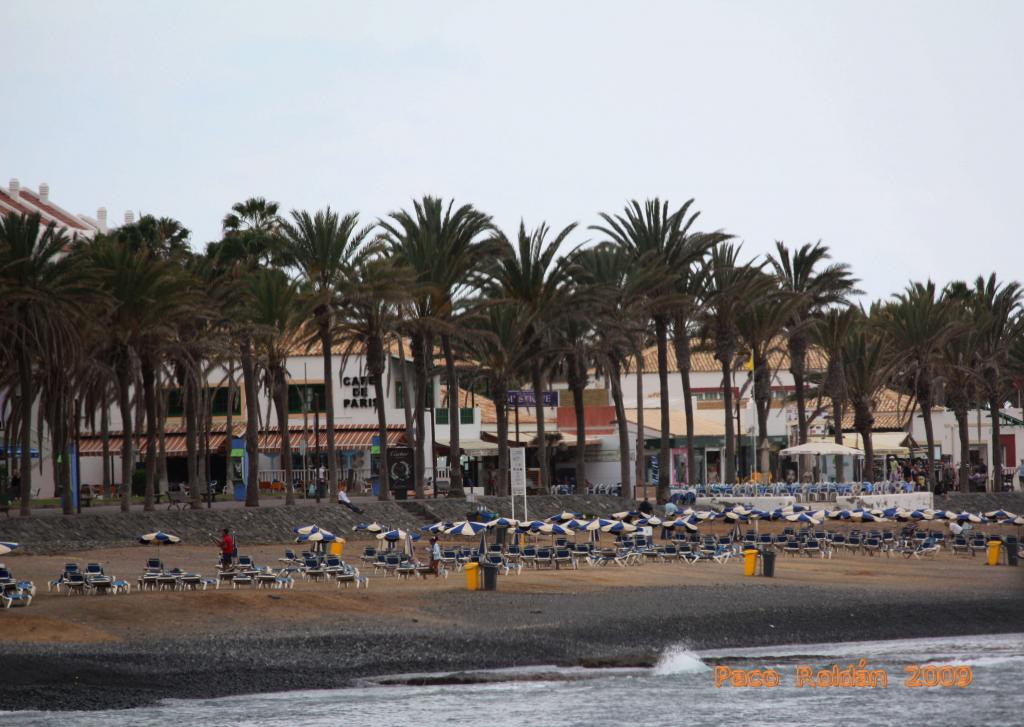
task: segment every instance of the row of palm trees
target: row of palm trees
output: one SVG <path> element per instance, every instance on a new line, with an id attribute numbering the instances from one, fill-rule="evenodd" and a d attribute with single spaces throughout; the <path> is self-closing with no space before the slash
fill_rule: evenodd
<path id="1" fill-rule="evenodd" d="M 991 410 L 994 442 L 999 442 L 999 409 L 1024 372 L 1024 323 L 1021 286 L 991 277 L 939 287 L 929 280 L 867 307 L 851 304 L 858 280 L 819 243 L 793 248 L 779 241 L 771 255 L 747 260 L 732 234 L 699 230 L 692 199 L 676 209 L 663 200 L 632 201 L 619 213 L 602 213 L 591 243 L 575 243 L 576 223 L 555 232 L 544 223 L 507 236 L 480 209 L 429 196 L 366 225 L 357 213 L 294 210 L 286 217 L 275 202 L 256 197 L 234 205 L 223 221 L 223 237 L 198 254 L 189 247 L 189 231 L 173 219 L 148 216 L 91 240 L 73 239 L 35 215 L 13 213 L 0 219 L 0 397 L 7 451 L 20 445 L 21 513 L 30 512 L 32 430 L 49 430 L 54 452 L 65 452 L 83 426 L 100 430 L 105 455 L 109 450 L 108 408 L 117 407 L 122 419 L 121 509 L 129 509 L 136 437 L 145 438 L 145 509 L 152 509 L 159 481 L 166 481 L 165 429 L 171 390 L 180 392 L 192 505 L 198 508 L 212 422 L 211 378 L 221 373 L 228 390 L 227 430 L 231 432 L 238 385 L 245 391 L 245 440 L 249 463 L 247 505 L 259 505 L 256 465 L 260 430 L 276 411 L 286 483 L 291 483 L 287 358 L 297 350 L 320 350 L 326 391 L 333 392 L 335 356 L 362 355 L 376 394 L 381 450 L 381 498 L 388 498 L 385 376 L 388 351 L 398 348 L 405 424 L 413 445 L 417 496 L 424 495 L 428 380 L 443 369 L 452 452 L 459 451 L 459 385 L 485 388 L 497 409 L 499 449 L 497 495 L 508 492 L 507 392 L 524 387 L 542 393 L 555 378 L 567 383 L 576 409 L 578 443 L 585 441 L 584 391 L 597 376 L 607 385 L 618 417 L 622 485 L 644 482 L 643 456 L 631 473 L 622 376 L 632 370 L 637 378 L 637 451 L 643 451 L 644 353 L 652 343 L 657 349 L 661 431 L 659 463 L 670 462 L 669 345 L 675 356 L 684 394 L 687 461 L 696 461 L 689 363 L 694 350 L 708 350 L 721 367 L 725 417 L 724 480 L 735 481 L 734 372 L 748 365 L 757 415 L 758 470 L 769 472 L 768 417 L 778 361 L 789 361 L 800 443 L 804 443 L 814 418 L 829 413 L 838 442 L 847 409 L 866 447 L 865 477 L 871 478 L 873 411 L 882 390 L 889 386 L 917 402 L 933 452 L 932 408 L 943 403 L 955 412 L 964 452 L 968 451 L 967 410 L 980 405 Z M 550 484 L 549 433 L 545 431 L 542 396 L 536 396 L 537 444 L 541 486 Z M 65 512 L 71 512 L 69 457 L 51 458 Z M 327 426 L 326 450 L 332 494 L 338 478 L 334 428 Z M 576 446 L 576 481 L 586 482 L 584 446 Z M 659 467 L 658 498 L 666 499 L 671 471 Z M 452 467 L 451 493 L 462 495 L 461 470 Z M 327 421 L 334 422 L 333 395 L 322 401 Z M 261 413 L 257 391 L 267 391 L 268 410 Z M 1001 451 L 995 446 L 991 471 L 999 472 Z M 104 456 L 104 480 L 110 481 L 109 456 Z"/>

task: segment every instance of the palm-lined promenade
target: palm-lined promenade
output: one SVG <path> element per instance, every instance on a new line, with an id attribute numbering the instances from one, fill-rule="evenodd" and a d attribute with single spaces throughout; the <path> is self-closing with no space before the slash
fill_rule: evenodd
<path id="1" fill-rule="evenodd" d="M 343 473 L 335 392 L 357 380 L 353 404 L 375 412 L 373 467 L 381 500 L 390 497 L 388 457 L 399 424 L 413 453 L 412 489 L 421 498 L 434 475 L 439 440 L 448 454 L 462 452 L 463 391 L 490 397 L 497 426 L 496 472 L 483 486 L 487 494 L 508 495 L 510 432 L 509 392 L 564 386 L 571 397 L 575 421 L 575 483 L 587 483 L 587 396 L 599 381 L 613 409 L 618 439 L 618 477 L 626 497 L 647 480 L 644 427 L 660 432 L 652 452 L 657 463 L 673 463 L 671 417 L 681 407 L 685 426 L 685 463 L 698 462 L 695 440 L 702 418 L 695 413 L 689 361 L 700 352 L 711 356 L 721 371 L 721 482 L 737 482 L 741 433 L 734 416 L 741 375 L 748 375 L 756 418 L 755 447 L 745 469 L 769 482 L 783 479 L 768 431 L 781 365 L 791 374 L 797 444 L 808 442 L 815 417 L 830 418 L 829 436 L 843 444 L 842 420 L 850 419 L 866 453 L 860 478 L 872 482 L 890 474 L 876 470 L 872 442 L 878 401 L 893 392 L 924 421 L 926 453 L 937 451 L 932 416 L 943 406 L 955 415 L 960 453 L 972 449 L 971 412 L 987 411 L 992 442 L 1000 443 L 1003 403 L 1017 396 L 1024 371 L 1024 324 L 1021 285 L 993 274 L 966 281 L 912 281 L 889 299 L 856 306 L 857 277 L 821 243 L 793 246 L 779 241 L 771 255 L 751 258 L 730 232 L 702 230 L 693 200 L 676 207 L 665 201 L 629 202 L 621 212 L 602 213 L 585 229 L 575 223 L 554 231 L 543 223 L 506 234 L 476 207 L 427 196 L 378 220 L 328 209 L 282 214 L 278 204 L 258 197 L 236 204 L 223 220 L 223 238 L 195 252 L 187 228 L 173 219 L 148 215 L 88 240 L 30 213 L 9 213 L 0 220 L 0 363 L 5 456 L 21 478 L 13 509 L 29 516 L 39 467 L 32 454 L 45 438 L 52 453 L 74 452 L 86 432 L 101 442 L 103 492 L 117 485 L 122 511 L 131 507 L 132 474 L 141 469 L 136 488 L 147 511 L 167 489 L 167 439 L 180 438 L 189 506 L 200 508 L 214 455 L 210 435 L 244 431 L 245 505 L 260 505 L 260 457 L 273 430 L 285 503 L 295 502 L 293 467 L 305 466 L 311 409 L 325 424 L 315 443 L 332 499 Z M 535 397 L 531 449 L 541 492 L 552 485 L 552 438 L 541 395 Z M 298 353 L 322 358 L 319 401 L 309 401 L 308 380 L 300 391 L 303 432 L 297 434 L 289 361 Z M 74 512 L 72 456 L 51 456 L 44 461 L 65 514 Z M 657 467 L 657 500 L 666 501 L 674 475 L 684 484 L 707 480 L 695 467 Z M 647 349 L 656 351 L 657 392 L 642 392 Z M 936 458 L 922 457 L 925 490 L 940 486 Z M 1004 446 L 991 446 L 985 455 L 989 473 L 1003 472 Z M 463 494 L 463 467 L 450 467 L 450 495 Z M 961 454 L 955 480 L 967 491 L 970 459 Z M 679 372 L 683 401 L 670 401 L 672 367 Z M 644 423 L 644 401 L 658 397 L 657 421 Z M 637 387 L 630 420 L 624 376 Z M 840 464 L 836 478 L 847 482 L 855 475 Z M 114 448 L 121 454 L 118 472 L 110 464 Z M 355 358 L 362 376 L 345 373 Z M 435 406 L 447 409 L 446 425 L 436 415 Z"/>

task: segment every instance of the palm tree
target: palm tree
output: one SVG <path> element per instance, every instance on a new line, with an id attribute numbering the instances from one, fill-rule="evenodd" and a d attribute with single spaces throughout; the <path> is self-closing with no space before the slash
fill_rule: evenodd
<path id="1" fill-rule="evenodd" d="M 792 310 L 796 303 L 795 299 L 785 295 L 773 278 L 766 273 L 760 272 L 762 279 L 756 286 L 764 292 L 755 297 L 747 307 L 741 311 L 736 321 L 736 329 L 744 348 L 749 352 L 752 363 L 753 396 L 755 404 L 758 428 L 758 444 L 759 462 L 756 468 L 766 477 L 770 472 L 770 458 L 767 428 L 771 402 L 771 380 L 775 374 L 771 366 L 771 358 L 780 351 L 779 336 L 788 324 L 792 324 Z"/>
<path id="2" fill-rule="evenodd" d="M 156 425 L 155 395 L 151 376 L 162 346 L 174 334 L 176 319 L 190 304 L 191 290 L 183 281 L 180 267 L 171 261 L 153 256 L 147 249 L 134 247 L 115 235 L 96 238 L 88 248 L 89 259 L 96 273 L 100 288 L 111 301 L 112 309 L 103 322 L 108 337 L 106 346 L 117 380 L 117 397 L 122 420 L 122 479 L 121 508 L 125 513 L 130 509 L 131 482 L 134 465 L 134 440 L 131 389 L 141 379 L 147 419 L 152 416 L 152 424 L 147 426 L 147 502 L 152 506 L 152 487 L 155 475 Z"/>
<path id="3" fill-rule="evenodd" d="M 1009 353 L 1022 334 L 1022 305 L 1024 290 L 1018 282 L 998 282 L 994 272 L 987 279 L 979 275 L 971 289 L 963 283 L 953 283 L 954 294 L 965 300 L 973 318 L 971 325 L 974 333 L 976 364 L 979 380 L 979 388 L 988 405 L 992 431 L 992 455 L 991 470 L 995 483 L 1001 484 L 1003 462 L 1000 438 L 1000 411 L 1009 388 Z"/>
<path id="4" fill-rule="evenodd" d="M 865 316 L 861 311 L 851 323 L 842 351 L 843 375 L 848 397 L 854 413 L 854 428 L 861 436 L 864 446 L 864 464 L 863 477 L 870 482 L 874 478 L 872 432 L 874 421 L 874 411 L 879 393 L 887 384 L 898 360 L 888 354 L 886 341 L 878 325 L 879 312 L 877 306 L 873 306 L 870 314 Z"/>
<path id="5" fill-rule="evenodd" d="M 819 242 L 805 245 L 791 251 L 783 241 L 776 241 L 776 255 L 769 256 L 769 261 L 782 289 L 795 301 L 788 326 L 787 341 L 791 373 L 794 379 L 798 430 L 798 444 L 806 444 L 808 436 L 808 423 L 805 388 L 807 355 L 810 341 L 807 321 L 818 317 L 827 306 L 845 303 L 848 296 L 859 293 L 855 286 L 858 281 L 852 277 L 848 265 L 840 263 L 827 263 L 831 258 L 829 248 Z"/>
<path id="6" fill-rule="evenodd" d="M 90 271 L 74 256 L 61 256 L 70 239 L 54 223 L 43 226 L 40 214 L 12 214 L 0 217 L 0 308 L 0 335 L 5 343 L 1 357 L 4 369 L 16 371 L 19 410 L 15 417 L 19 423 L 21 491 L 20 515 L 29 516 L 32 489 L 31 432 L 33 404 L 37 401 L 35 370 L 39 362 L 58 361 L 75 356 L 80 346 L 77 323 L 83 310 L 82 301 L 90 290 Z"/>
<path id="7" fill-rule="evenodd" d="M 686 476 L 687 484 L 693 484 L 695 456 L 693 399 L 690 380 L 693 327 L 700 316 L 707 271 L 706 265 L 702 261 L 684 267 L 679 270 L 676 289 L 677 297 L 673 318 L 673 345 L 683 390 L 684 410 L 686 425 L 686 439 L 687 461 Z"/>
<path id="8" fill-rule="evenodd" d="M 254 339 L 268 382 L 268 388 L 277 413 L 278 428 L 280 435 L 280 452 L 286 490 L 286 506 L 295 503 L 292 473 L 292 455 L 288 414 L 288 383 L 287 358 L 295 347 L 306 320 L 307 313 L 299 282 L 290 280 L 282 270 L 270 268 L 258 270 L 248 278 L 248 302 L 254 327 Z"/>
<path id="9" fill-rule="evenodd" d="M 509 438 L 507 408 L 507 394 L 528 372 L 536 352 L 532 346 L 534 331 L 530 313 L 517 303 L 500 299 L 490 301 L 474 309 L 465 321 L 471 335 L 467 337 L 468 352 L 476 364 L 476 371 L 485 381 L 495 406 L 498 432 L 498 478 L 496 496 L 510 495 L 509 470 Z"/>
<path id="10" fill-rule="evenodd" d="M 423 429 L 422 425 L 427 362 L 433 360 L 433 336 L 439 334 L 445 359 L 450 432 L 449 445 L 452 460 L 450 493 L 457 497 L 463 496 L 461 469 L 458 465 L 460 454 L 459 427 L 459 391 L 452 338 L 455 330 L 454 321 L 462 298 L 480 282 L 477 276 L 483 265 L 495 252 L 496 244 L 482 237 L 492 229 L 491 218 L 468 204 L 454 209 L 454 199 L 446 205 L 440 198 L 427 196 L 414 202 L 412 212 L 401 210 L 390 214 L 389 219 L 380 221 L 389 251 L 417 273 L 417 284 L 420 290 L 416 297 L 415 307 L 419 335 L 412 346 L 418 375 L 417 406 L 417 458 L 422 462 Z"/>
<path id="11" fill-rule="evenodd" d="M 641 293 L 652 282 L 642 277 L 643 271 L 636 270 L 627 254 L 621 248 L 611 245 L 601 245 L 576 252 L 573 260 L 577 285 L 590 287 L 588 314 L 591 319 L 596 339 L 593 350 L 598 370 L 602 372 L 609 383 L 615 408 L 619 442 L 620 480 L 623 497 L 633 498 L 632 477 L 629 464 L 630 446 L 621 377 L 629 358 L 638 347 L 635 342 L 642 335 L 646 322 Z M 642 458 L 642 449 L 638 449 L 638 459 Z M 637 404 L 640 413 L 643 402 Z"/>
<path id="12" fill-rule="evenodd" d="M 393 258 L 383 255 L 379 245 L 373 245 L 369 255 L 364 255 L 354 267 L 349 284 L 349 305 L 339 321 L 339 337 L 346 341 L 346 354 L 362 349 L 366 356 L 366 370 L 374 386 L 378 421 L 378 438 L 380 442 L 380 473 L 379 500 L 390 499 L 387 421 L 387 395 L 383 386 L 386 367 L 385 342 L 396 331 L 399 306 L 414 294 L 415 274 Z"/>
<path id="13" fill-rule="evenodd" d="M 529 232 L 522 220 L 514 243 L 499 231 L 494 235 L 499 247 L 491 273 L 496 290 L 492 292 L 492 297 L 500 297 L 522 306 L 530 323 L 531 346 L 536 353 L 530 364 L 530 377 L 534 391 L 537 426 L 537 454 L 539 469 L 538 485 L 545 493 L 550 485 L 550 480 L 543 398 L 545 382 L 551 363 L 552 342 L 549 328 L 561 317 L 572 311 L 564 304 L 571 285 L 571 273 L 565 256 L 559 257 L 559 250 L 576 227 L 576 222 L 566 226 L 549 241 L 549 226 L 543 222 Z"/>
<path id="14" fill-rule="evenodd" d="M 722 370 L 725 414 L 725 445 L 724 482 L 735 482 L 735 444 L 733 417 L 733 394 L 732 371 L 739 349 L 738 325 L 740 320 L 755 301 L 768 292 L 773 287 L 771 279 L 762 273 L 765 263 L 739 263 L 739 256 L 742 245 L 722 244 L 711 250 L 704 294 L 704 306 L 701 337 L 710 344 Z"/>
<path id="15" fill-rule="evenodd" d="M 970 463 L 969 459 L 970 445 L 968 411 L 975 406 L 978 390 L 977 349 L 976 340 L 977 333 L 973 328 L 971 314 L 967 307 L 969 291 L 962 286 L 947 286 L 944 293 L 948 306 L 948 318 L 951 325 L 958 333 L 948 336 L 939 352 L 938 369 L 944 383 L 945 401 L 947 407 L 952 410 L 957 424 L 960 454 L 958 477 L 960 490 L 966 493 L 969 489 Z"/>
<path id="16" fill-rule="evenodd" d="M 930 279 L 926 283 L 912 283 L 890 304 L 881 308 L 881 323 L 889 341 L 890 350 L 900 361 L 900 377 L 917 398 L 924 424 L 927 444 L 926 471 L 930 489 L 934 489 L 936 484 L 934 465 L 935 440 L 932 417 L 937 372 L 945 342 L 956 333 L 950 322 L 950 306 L 943 294 Z"/>
<path id="17" fill-rule="evenodd" d="M 819 396 L 827 396 L 830 401 L 834 440 L 838 444 L 843 444 L 843 435 L 842 424 L 844 416 L 844 407 L 848 397 L 843 364 L 843 351 L 852 325 L 860 314 L 859 309 L 849 306 L 829 308 L 825 311 L 820 319 L 812 324 L 810 331 L 810 339 L 812 344 L 818 347 L 827 360 L 826 370 L 818 375 L 820 379 L 818 388 Z M 842 456 L 836 458 L 837 465 L 837 481 L 843 481 Z"/>
<path id="18" fill-rule="evenodd" d="M 292 210 L 292 222 L 283 224 L 284 257 L 299 270 L 307 285 L 313 311 L 314 335 L 321 348 L 324 369 L 325 411 L 327 422 L 326 443 L 330 497 L 335 497 L 337 489 L 337 465 L 334 422 L 333 351 L 333 334 L 338 305 L 344 305 L 344 289 L 359 251 L 370 234 L 371 227 L 359 228 L 359 215 L 355 211 L 341 217 L 329 207 L 312 214 L 306 211 Z"/>
<path id="19" fill-rule="evenodd" d="M 605 224 L 590 227 L 606 235 L 608 241 L 627 251 L 637 266 L 657 271 L 660 284 L 652 286 L 645 296 L 654 325 L 658 356 L 658 370 L 660 387 L 661 431 L 659 462 L 658 503 L 667 501 L 671 477 L 668 375 L 668 328 L 680 300 L 676 289 L 680 272 L 699 262 L 710 250 L 730 236 L 720 231 L 712 233 L 690 233 L 700 213 L 689 213 L 693 198 L 670 214 L 668 203 L 655 198 L 641 206 L 636 199 L 627 204 L 622 215 L 599 214 Z"/>

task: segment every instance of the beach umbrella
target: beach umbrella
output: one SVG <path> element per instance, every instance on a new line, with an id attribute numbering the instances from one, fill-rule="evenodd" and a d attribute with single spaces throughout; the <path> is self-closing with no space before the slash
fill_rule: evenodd
<path id="1" fill-rule="evenodd" d="M 141 543 L 146 544 L 156 543 L 158 545 L 169 544 L 167 545 L 175 544 L 180 542 L 180 538 L 172 534 L 165 533 L 161 531 L 154 532 L 142 535 L 139 539 Z"/>
<path id="2" fill-rule="evenodd" d="M 520 521 L 517 529 L 521 532 L 536 532 L 538 528 L 545 524 L 545 522 L 540 520 L 533 520 L 531 521 Z"/>
<path id="3" fill-rule="evenodd" d="M 450 535 L 475 536 L 488 527 L 485 524 L 471 521 L 462 521 L 455 524 L 445 532 Z"/>
<path id="4" fill-rule="evenodd" d="M 600 531 L 614 534 L 629 533 L 635 532 L 637 530 L 636 526 L 629 523 L 619 521 L 607 526 L 602 527 Z"/>
<path id="5" fill-rule="evenodd" d="M 1001 524 L 1006 525 L 1010 525 L 1019 527 L 1024 526 L 1024 516 L 1016 516 L 1009 519 L 1004 520 Z"/>
<path id="6" fill-rule="evenodd" d="M 486 523 L 487 528 L 493 528 L 497 527 L 502 528 L 514 528 L 518 526 L 520 521 L 514 519 L 502 517 L 499 517 Z"/>
<path id="7" fill-rule="evenodd" d="M 729 520 L 734 522 L 738 521 L 745 522 L 749 519 L 749 515 L 745 512 L 739 512 L 732 510 L 733 511 L 728 511 L 724 514 L 725 518 Z"/>
<path id="8" fill-rule="evenodd" d="M 672 528 L 680 527 L 692 531 L 697 531 L 699 526 L 689 517 L 684 517 L 682 518 L 677 518 L 666 523 L 666 526 Z"/>
<path id="9" fill-rule="evenodd" d="M 539 532 L 552 535 L 568 535 L 571 531 L 557 523 L 545 523 L 538 528 Z"/>
<path id="10" fill-rule="evenodd" d="M 439 522 L 423 526 L 419 529 L 434 534 L 436 534 L 444 531 L 453 525 L 449 522 L 439 521 Z"/>
<path id="11" fill-rule="evenodd" d="M 574 518 L 574 519 L 561 523 L 562 526 L 571 530 L 584 530 L 589 521 L 589 520 L 578 518 Z"/>
<path id="12" fill-rule="evenodd" d="M 1014 513 L 999 509 L 997 510 L 991 511 L 984 513 L 985 517 L 991 520 L 1011 520 L 1017 517 Z"/>
<path id="13" fill-rule="evenodd" d="M 143 544 L 147 544 L 156 543 L 159 552 L 160 545 L 171 545 L 181 542 L 178 536 L 160 531 L 143 534 L 138 540 Z"/>
<path id="14" fill-rule="evenodd" d="M 581 513 L 577 513 L 568 511 L 564 511 L 556 515 L 551 516 L 546 520 L 549 522 L 562 522 L 572 520 L 576 518 L 581 517 Z"/>
<path id="15" fill-rule="evenodd" d="M 420 540 L 421 536 L 416 533 L 412 533 L 399 529 L 392 530 L 380 533 L 376 537 L 377 539 L 392 542 L 396 542 L 402 540 Z"/>
<path id="16" fill-rule="evenodd" d="M 652 516 L 639 519 L 637 523 L 639 525 L 646 525 L 656 526 L 664 524 L 661 518 L 652 515 Z"/>
<path id="17" fill-rule="evenodd" d="M 0 542 L 0 555 L 5 555 L 10 553 L 14 550 L 19 547 L 19 543 L 9 542 Z"/>
<path id="18" fill-rule="evenodd" d="M 614 524 L 618 521 L 601 518 L 595 518 L 584 523 L 582 529 L 588 531 L 596 531 L 602 528 Z"/>
<path id="19" fill-rule="evenodd" d="M 985 519 L 981 516 L 977 514 L 965 512 L 958 513 L 955 518 L 957 522 L 961 524 L 967 522 L 977 524 L 985 522 Z"/>
<path id="20" fill-rule="evenodd" d="M 352 530 L 359 531 L 363 531 L 375 533 L 385 532 L 385 528 L 378 522 L 374 522 L 370 523 L 360 523 L 354 526 Z"/>
<path id="21" fill-rule="evenodd" d="M 317 526 L 313 526 L 309 529 L 303 528 L 304 532 L 300 532 L 296 539 L 297 543 L 311 542 L 316 543 L 327 543 L 337 541 L 337 536 L 333 533 Z"/>

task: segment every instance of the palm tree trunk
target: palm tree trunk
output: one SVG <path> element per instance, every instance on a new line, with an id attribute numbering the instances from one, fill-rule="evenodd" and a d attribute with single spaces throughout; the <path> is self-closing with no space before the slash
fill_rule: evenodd
<path id="1" fill-rule="evenodd" d="M 146 443 L 147 449 L 145 459 L 145 486 L 144 511 L 154 511 L 154 492 L 156 475 L 157 455 L 157 407 L 155 387 L 155 370 L 152 362 L 148 355 L 143 358 L 142 369 L 143 396 L 146 413 Z"/>
<path id="2" fill-rule="evenodd" d="M 735 482 L 735 444 L 733 414 L 733 399 L 731 365 L 732 356 L 724 356 L 719 359 L 722 366 L 725 421 L 725 453 L 723 459 L 723 484 L 731 484 Z"/>
<path id="3" fill-rule="evenodd" d="M 624 402 L 621 379 L 621 371 L 618 361 L 614 361 L 609 372 L 613 402 L 615 408 L 619 442 L 620 472 L 620 481 L 621 493 L 623 497 L 632 498 L 633 492 L 631 485 L 631 473 L 629 463 L 629 452 L 630 448 L 628 426 L 625 415 Z"/>
<path id="4" fill-rule="evenodd" d="M 326 426 L 326 447 L 328 462 L 329 497 L 333 500 L 337 494 L 337 463 L 335 443 L 334 393 L 332 363 L 332 351 L 333 339 L 328 316 L 321 316 L 319 321 L 324 371 L 324 378 Z"/>
<path id="5" fill-rule="evenodd" d="M 199 411 L 199 405 L 197 399 L 197 389 L 192 371 L 186 367 L 186 373 L 183 378 L 181 391 L 185 428 L 187 477 L 192 509 L 199 509 L 201 505 L 201 494 L 199 484 L 197 450 L 197 435 Z M 230 452 L 230 442 L 228 446 Z"/>
<path id="6" fill-rule="evenodd" d="M 655 327 L 657 342 L 658 368 L 661 407 L 660 426 L 659 476 L 656 499 L 659 504 L 666 503 L 669 497 L 672 468 L 670 444 L 670 419 L 668 386 L 667 339 L 667 322 L 658 316 L 655 320 Z"/>
<path id="7" fill-rule="evenodd" d="M 798 445 L 807 443 L 809 430 L 807 418 L 805 394 L 806 370 L 806 346 L 791 339 L 789 343 L 791 365 L 790 370 L 793 376 L 794 380 L 798 422 Z"/>
<path id="8" fill-rule="evenodd" d="M 695 459 L 694 416 L 690 376 L 691 360 L 691 350 L 689 334 L 687 330 L 685 318 L 680 318 L 675 321 L 673 339 L 675 347 L 676 357 L 682 385 L 684 398 L 684 408 L 686 427 L 686 448 L 687 452 L 685 482 L 689 485 L 694 484 L 693 470 Z"/>
<path id="9" fill-rule="evenodd" d="M 245 505 L 249 507 L 259 506 L 258 457 L 258 401 L 256 391 L 257 385 L 255 371 L 255 364 L 251 340 L 247 337 L 242 341 L 241 356 L 246 415 L 246 451 L 248 460 L 246 496 Z M 333 426 L 328 421 L 328 431 L 333 433 Z M 326 398 L 330 399 L 329 394 Z"/>
<path id="10" fill-rule="evenodd" d="M 970 473 L 969 460 L 970 448 L 968 414 L 967 409 L 958 407 L 954 412 L 957 424 L 960 443 L 960 457 L 958 478 L 960 491 L 965 493 L 969 491 L 969 479 Z"/>
<path id="11" fill-rule="evenodd" d="M 27 517 L 31 512 L 31 472 L 32 468 L 31 453 L 31 434 L 32 408 L 35 396 L 32 384 L 32 371 L 31 360 L 27 346 L 22 346 L 18 358 L 19 386 L 22 412 L 21 421 L 21 444 L 20 467 L 21 480 L 20 505 L 20 515 Z"/>
<path id="12" fill-rule="evenodd" d="M 768 437 L 768 418 L 771 400 L 770 379 L 770 372 L 768 368 L 768 362 L 759 356 L 754 356 L 754 383 L 755 404 L 758 423 L 758 449 L 759 459 L 758 468 L 762 476 L 770 474 L 770 461 Z"/>
<path id="13" fill-rule="evenodd" d="M 293 484 L 291 443 L 290 442 L 290 431 L 288 419 L 288 407 L 287 384 L 283 369 L 279 363 L 273 375 L 275 384 L 274 393 L 281 444 L 280 451 L 284 473 L 285 497 L 286 506 L 295 505 L 295 496 Z"/>
<path id="14" fill-rule="evenodd" d="M 412 343 L 412 353 L 416 379 L 415 384 L 415 429 L 412 442 L 414 446 L 414 465 L 418 480 L 418 487 L 424 489 L 426 473 L 425 448 L 426 437 L 425 420 L 425 414 L 427 391 L 427 366 L 426 359 L 428 346 L 424 334 L 418 333 L 414 336 Z M 435 496 L 437 492 L 436 469 L 436 461 L 432 456 L 430 465 Z"/>
<path id="15" fill-rule="evenodd" d="M 498 445 L 498 470 L 496 486 L 496 492 L 490 494 L 502 497 L 510 495 L 510 466 L 507 411 L 507 387 L 500 384 L 495 386 L 493 392 L 497 423 Z"/>
<path id="16" fill-rule="evenodd" d="M 863 480 L 870 482 L 874 481 L 873 443 L 871 439 L 873 420 L 870 403 L 859 400 L 854 402 L 855 413 L 854 420 L 855 428 L 861 436 L 864 447 L 864 465 L 861 473 Z"/>
<path id="17" fill-rule="evenodd" d="M 991 491 L 1000 491 L 1002 484 L 1002 454 L 1000 438 L 1001 423 L 999 419 L 1001 406 L 998 396 L 993 393 L 989 395 L 989 411 L 991 419 L 991 432 L 992 462 L 990 470 L 992 476 L 991 483 Z"/>
<path id="18" fill-rule="evenodd" d="M 935 442 L 932 415 L 932 407 L 930 382 L 923 381 L 920 389 L 918 398 L 925 429 L 927 447 L 926 462 L 926 475 L 929 491 L 935 491 L 936 481 L 933 457 Z"/>
<path id="19" fill-rule="evenodd" d="M 121 476 L 122 481 L 121 500 L 121 511 L 126 512 L 130 511 L 133 464 L 133 426 L 130 393 L 130 378 L 126 364 L 119 373 L 119 405 L 122 422 L 122 453 Z"/>
<path id="20" fill-rule="evenodd" d="M 542 368 L 542 363 L 539 358 L 533 362 L 532 376 L 535 396 L 535 414 L 537 422 L 537 453 L 539 468 L 538 486 L 542 494 L 548 494 L 550 490 L 550 484 L 548 454 L 544 417 L 543 394 L 544 379 Z"/>
<path id="21" fill-rule="evenodd" d="M 585 458 L 585 436 L 586 432 L 585 413 L 583 398 L 584 387 L 579 376 L 579 368 L 583 367 L 585 372 L 585 368 L 574 356 L 570 364 L 575 370 L 570 380 L 573 396 L 576 432 L 575 470 L 577 494 L 585 494 L 587 484 Z"/>
<path id="22" fill-rule="evenodd" d="M 642 351 L 638 348 L 635 354 L 637 375 L 636 386 L 637 424 L 636 457 L 635 467 L 636 475 L 635 485 L 632 496 L 637 497 L 636 488 L 643 488 L 646 494 L 645 449 L 644 394 L 644 360 Z"/>
<path id="23" fill-rule="evenodd" d="M 156 492 L 159 493 L 162 489 L 165 491 L 169 489 L 169 479 L 167 467 L 166 436 L 166 426 L 168 402 L 168 393 L 165 385 L 167 381 L 163 381 L 161 387 L 161 392 L 158 401 L 158 436 L 159 440 L 158 459 L 158 476 Z"/>
<path id="24" fill-rule="evenodd" d="M 101 451 L 103 460 L 102 475 L 102 490 L 105 497 L 112 497 L 112 492 L 111 488 L 112 478 L 110 456 L 110 440 L 108 404 L 104 395 L 101 406 L 100 415 L 101 445 Z"/>
<path id="25" fill-rule="evenodd" d="M 378 435 L 380 443 L 380 465 L 379 470 L 380 474 L 378 499 L 383 502 L 391 499 L 389 475 L 389 468 L 386 403 L 383 382 L 383 345 L 379 340 L 374 344 L 370 344 L 377 348 L 379 352 L 375 356 L 379 357 L 380 362 L 372 367 L 370 372 L 373 379 L 377 403 Z"/>
<path id="26" fill-rule="evenodd" d="M 841 395 L 833 391 L 832 396 L 832 413 L 834 425 L 834 440 L 836 444 L 843 445 L 842 418 L 843 416 Z M 841 483 L 845 481 L 845 473 L 844 460 L 842 456 L 837 456 L 835 460 L 837 476 L 837 482 Z"/>
<path id="27" fill-rule="evenodd" d="M 449 439 L 449 448 L 450 494 L 454 497 L 464 497 L 461 463 L 460 432 L 460 395 L 453 351 L 449 334 L 445 334 L 440 337 L 445 358 L 448 395 L 449 425 L 450 434 Z"/>
<path id="28" fill-rule="evenodd" d="M 402 370 L 401 403 L 403 410 L 407 439 L 414 448 L 417 440 L 414 424 L 409 391 L 413 378 L 406 360 L 403 337 L 398 335 L 398 351 Z M 419 459 L 414 457 L 414 481 L 415 495 L 416 499 L 422 499 L 425 495 L 423 464 Z"/>

